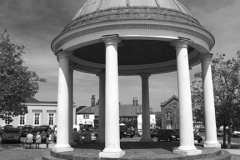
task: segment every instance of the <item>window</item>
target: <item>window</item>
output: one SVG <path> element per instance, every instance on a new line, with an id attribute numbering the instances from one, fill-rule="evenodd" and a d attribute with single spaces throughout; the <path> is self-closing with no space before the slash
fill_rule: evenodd
<path id="1" fill-rule="evenodd" d="M 169 111 L 167 111 L 165 116 L 166 116 L 167 121 L 168 120 L 171 120 L 172 118 L 172 113 Z"/>
<path id="2" fill-rule="evenodd" d="M 85 119 L 89 119 L 89 115 L 83 115 L 84 120 Z"/>
<path id="3" fill-rule="evenodd" d="M 40 125 L 40 113 L 34 113 L 34 125 Z"/>
<path id="4" fill-rule="evenodd" d="M 54 113 L 49 113 L 49 125 L 54 125 Z"/>
<path id="5" fill-rule="evenodd" d="M 20 121 L 19 119 L 20 125 L 25 125 L 25 115 L 20 115 L 19 118 L 20 116 Z"/>

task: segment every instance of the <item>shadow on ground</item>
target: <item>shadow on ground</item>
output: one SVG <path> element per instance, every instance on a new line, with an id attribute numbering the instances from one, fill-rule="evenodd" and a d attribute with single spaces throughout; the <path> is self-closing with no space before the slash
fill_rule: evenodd
<path id="1" fill-rule="evenodd" d="M 178 148 L 180 146 L 179 142 L 166 142 L 160 141 L 162 142 L 121 142 L 120 144 L 120 148 L 124 150 L 125 149 L 162 149 L 167 150 L 172 152 L 173 150 Z M 88 143 L 84 144 L 80 144 L 72 146 L 73 148 L 84 149 L 92 149 L 103 150 L 105 148 L 105 144 L 103 143 Z M 203 149 L 202 144 L 195 144 L 195 146 L 199 149 Z"/>

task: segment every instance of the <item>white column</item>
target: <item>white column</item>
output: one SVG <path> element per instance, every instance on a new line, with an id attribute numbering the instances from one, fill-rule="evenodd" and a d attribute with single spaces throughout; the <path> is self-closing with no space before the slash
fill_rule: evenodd
<path id="1" fill-rule="evenodd" d="M 57 143 L 52 150 L 52 151 L 57 152 L 74 151 L 73 150 L 69 144 L 69 57 L 68 59 L 69 55 L 67 53 L 61 52 L 57 54 L 59 61 L 59 65 L 58 94 L 58 107 L 57 114 L 58 118 L 57 125 Z"/>
<path id="2" fill-rule="evenodd" d="M 121 40 L 115 35 L 111 36 L 102 37 L 101 40 L 105 43 L 106 49 L 106 72 L 105 93 L 106 91 L 105 100 L 106 107 L 105 110 L 105 147 L 103 151 L 99 153 L 99 157 L 119 158 L 126 154 L 125 153 L 125 152 L 121 150 L 120 145 L 119 119 L 119 96 L 118 75 L 118 58 L 117 47 L 119 42 L 120 44 Z"/>
<path id="3" fill-rule="evenodd" d="M 142 74 L 141 76 L 140 74 L 142 81 L 142 137 L 140 141 L 145 142 L 152 142 L 153 140 L 151 139 L 150 130 L 150 116 L 149 99 L 149 84 L 148 80 L 150 76 L 149 74 Z"/>
<path id="4" fill-rule="evenodd" d="M 202 77 L 204 96 L 204 100 L 205 120 L 205 137 L 204 148 L 221 148 L 221 146 L 217 139 L 216 126 L 215 110 L 214 101 L 213 85 L 212 78 L 211 66 L 212 54 L 201 54 L 200 56 L 202 68 Z"/>
<path id="5" fill-rule="evenodd" d="M 174 153 L 184 155 L 194 155 L 201 154 L 203 150 L 197 150 L 195 146 L 194 145 L 193 122 L 192 109 L 191 97 L 190 82 L 189 67 L 188 50 L 188 46 L 189 42 L 180 40 L 172 41 L 172 45 L 176 48 L 177 66 L 178 90 L 179 104 L 179 108 L 180 130 L 180 145 L 177 149 L 172 152 Z"/>
<path id="6" fill-rule="evenodd" d="M 98 126 L 99 133 L 97 142 L 101 143 L 105 142 L 105 74 L 101 73 L 103 74 L 99 74 L 97 75 L 99 78 L 99 119 L 98 117 L 99 121 Z"/>
<path id="7" fill-rule="evenodd" d="M 72 145 L 76 145 L 77 143 L 73 141 L 73 135 L 72 137 L 73 131 L 73 70 L 71 67 L 69 70 L 69 144 Z"/>

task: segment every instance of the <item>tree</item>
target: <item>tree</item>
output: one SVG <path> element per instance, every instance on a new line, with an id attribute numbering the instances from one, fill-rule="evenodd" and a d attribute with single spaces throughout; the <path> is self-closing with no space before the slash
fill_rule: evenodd
<path id="1" fill-rule="evenodd" d="M 24 50 L 24 45 L 14 44 L 10 42 L 10 37 L 6 29 L 0 36 L 0 112 L 3 116 L 0 118 L 5 119 L 11 119 L 8 117 L 15 117 L 13 116 L 23 115 L 27 112 L 27 108 L 24 104 L 27 97 L 33 97 L 37 93 L 39 89 L 38 82 L 45 82 L 47 79 L 41 78 L 33 71 L 29 71 L 27 67 L 23 66 L 24 61 L 21 56 L 25 53 Z"/>
<path id="2" fill-rule="evenodd" d="M 215 111 L 216 115 L 217 127 L 223 126 L 224 132 L 223 147 L 226 147 L 225 139 L 226 131 L 226 127 L 229 126 L 228 135 L 228 148 L 232 147 L 231 146 L 231 137 L 233 127 L 239 127 L 239 123 L 238 121 L 240 117 L 240 95 L 239 91 L 240 87 L 240 50 L 237 53 L 237 59 L 233 58 L 229 60 L 225 60 L 225 54 L 218 54 L 212 61 L 212 71 L 213 87 L 214 93 Z M 204 107 L 202 79 L 202 74 L 203 73 L 199 72 L 194 74 L 194 80 L 192 83 L 191 87 L 193 104 L 193 108 L 194 116 L 200 119 L 204 120 Z"/>

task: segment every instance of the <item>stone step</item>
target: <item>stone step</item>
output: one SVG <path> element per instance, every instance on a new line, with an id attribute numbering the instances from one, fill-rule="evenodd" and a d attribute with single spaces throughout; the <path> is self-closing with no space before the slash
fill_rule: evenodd
<path id="1" fill-rule="evenodd" d="M 240 155 L 231 155 L 231 160 L 240 160 Z M 240 151 L 239 150 L 239 152 L 240 152 Z"/>
<path id="2" fill-rule="evenodd" d="M 240 160 L 239 157 L 235 157 L 235 156 L 231 158 L 231 154 L 228 151 L 220 150 L 219 151 L 212 153 L 201 155 L 194 156 L 190 156 L 182 157 L 183 156 L 177 157 L 172 157 L 174 156 L 166 157 L 163 156 L 159 157 L 159 156 L 152 159 L 157 160 L 188 160 Z M 97 160 L 100 158 L 93 153 L 91 154 L 84 153 L 75 155 L 66 154 L 66 153 L 45 152 L 43 155 L 43 156 L 42 160 L 72 160 L 70 159 L 79 160 Z M 129 159 L 134 160 L 141 160 L 145 159 L 144 156 L 135 156 L 131 157 L 122 157 L 118 159 L 121 160 L 125 160 Z M 110 160 L 113 158 L 101 158 L 101 160 Z M 116 159 L 117 158 L 113 159 L 116 160 Z"/>
<path id="3" fill-rule="evenodd" d="M 44 152 L 42 156 L 42 159 L 40 160 L 65 160 L 67 159 L 63 159 L 55 157 L 50 154 L 50 152 Z M 35 160 L 35 159 L 34 158 L 34 160 Z M 37 159 L 36 158 L 36 160 L 37 160 Z"/>

